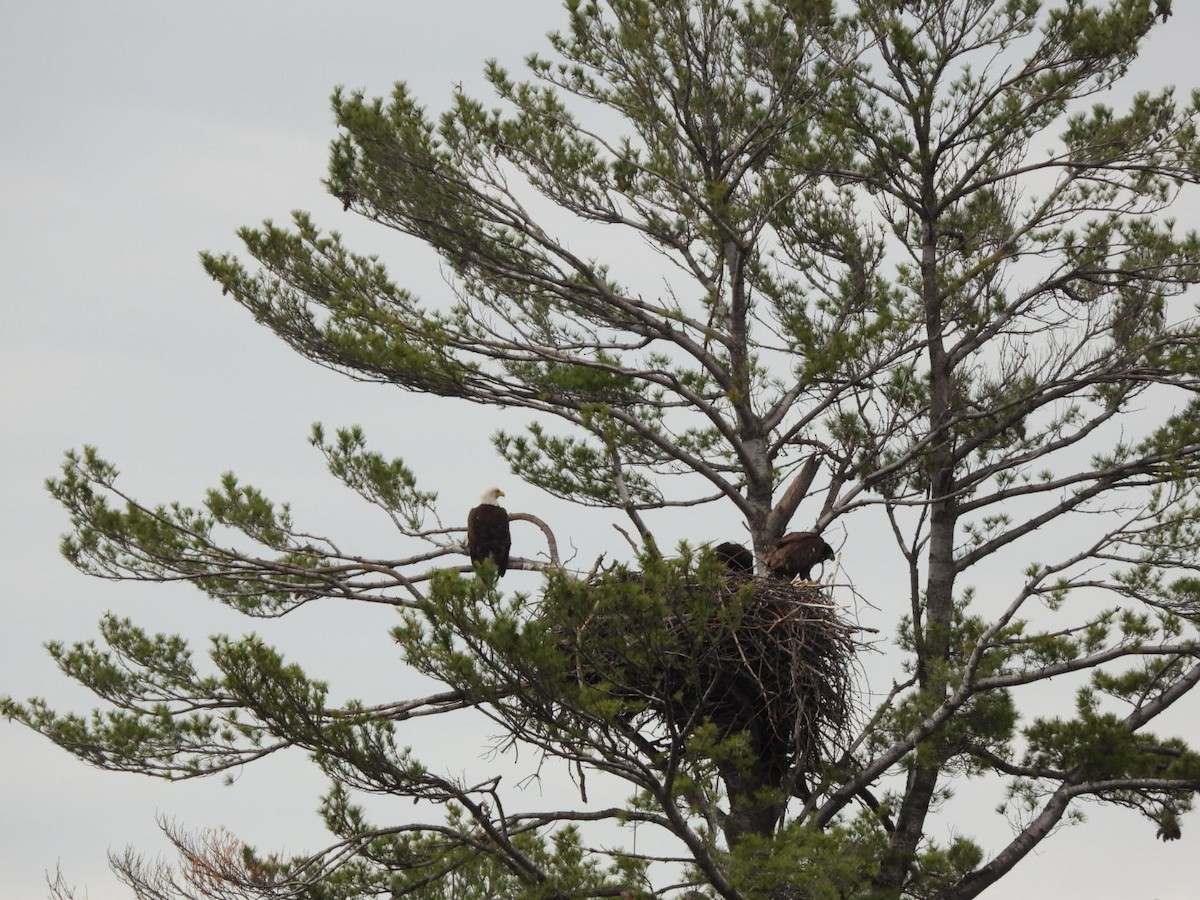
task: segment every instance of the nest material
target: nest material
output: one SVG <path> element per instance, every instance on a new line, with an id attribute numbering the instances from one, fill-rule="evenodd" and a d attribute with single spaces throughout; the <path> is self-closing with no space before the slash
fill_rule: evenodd
<path id="1" fill-rule="evenodd" d="M 595 611 L 583 621 L 560 632 L 565 647 L 576 656 L 578 679 L 633 704 L 672 730 L 710 720 L 723 737 L 746 732 L 752 750 L 773 769 L 807 771 L 843 744 L 851 720 L 851 663 L 856 647 L 856 627 L 841 619 L 820 586 L 729 573 L 717 582 L 684 584 L 665 598 L 667 616 L 659 618 L 657 630 L 623 613 L 617 603 Z"/>

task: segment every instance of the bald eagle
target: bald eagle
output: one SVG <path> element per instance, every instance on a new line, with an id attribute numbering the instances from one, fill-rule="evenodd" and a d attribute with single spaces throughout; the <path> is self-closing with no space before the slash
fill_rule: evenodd
<path id="1" fill-rule="evenodd" d="M 499 497 L 504 496 L 504 492 L 493 486 L 482 493 L 480 504 L 469 511 L 467 523 L 467 548 L 472 564 L 476 566 L 486 559 L 490 559 L 497 568 L 498 576 L 504 576 L 508 566 L 511 543 L 510 526 L 506 510 L 498 504 Z"/>
<path id="2" fill-rule="evenodd" d="M 726 541 L 712 548 L 713 555 L 719 560 L 725 564 L 730 571 L 743 574 L 752 574 L 754 566 L 753 554 L 744 546 L 734 542 Z"/>
<path id="3" fill-rule="evenodd" d="M 798 577 L 805 581 L 811 581 L 811 571 L 814 566 L 825 561 L 834 559 L 833 549 L 816 532 L 793 532 L 784 535 L 770 552 L 766 556 L 764 561 L 768 569 L 773 576 L 790 581 Z"/>

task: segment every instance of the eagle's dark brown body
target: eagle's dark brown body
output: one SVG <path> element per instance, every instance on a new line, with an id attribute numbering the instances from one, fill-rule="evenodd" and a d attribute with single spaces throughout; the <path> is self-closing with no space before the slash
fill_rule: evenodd
<path id="1" fill-rule="evenodd" d="M 467 524 L 467 548 L 472 564 L 477 565 L 485 559 L 490 559 L 496 567 L 499 576 L 503 576 L 508 568 L 511 543 L 511 534 L 507 511 L 498 504 L 498 497 L 504 494 L 497 489 L 492 489 L 484 493 L 481 504 L 469 510 Z"/>
<path id="2" fill-rule="evenodd" d="M 799 577 L 806 581 L 811 580 L 811 572 L 814 567 L 823 562 L 835 558 L 832 548 L 816 532 L 792 532 L 783 536 L 776 545 L 765 557 L 765 564 L 772 575 L 789 581 Z"/>
<path id="3" fill-rule="evenodd" d="M 754 560 L 752 553 L 743 545 L 733 542 L 724 542 L 713 547 L 713 554 L 727 566 L 729 570 L 742 574 L 753 574 Z"/>

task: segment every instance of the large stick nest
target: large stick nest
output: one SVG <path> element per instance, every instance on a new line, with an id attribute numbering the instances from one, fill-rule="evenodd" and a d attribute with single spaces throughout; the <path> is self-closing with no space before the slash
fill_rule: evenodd
<path id="1" fill-rule="evenodd" d="M 610 694 L 627 714 L 658 724 L 666 734 L 689 733 L 706 720 L 715 725 L 721 738 L 745 732 L 756 755 L 781 771 L 794 767 L 808 771 L 843 745 L 852 721 L 852 667 L 857 627 L 842 619 L 819 584 L 794 585 L 768 577 L 753 577 L 721 571 L 716 577 L 659 578 L 638 572 L 607 576 L 588 608 L 577 603 L 555 616 L 563 648 L 573 655 L 578 683 Z"/>

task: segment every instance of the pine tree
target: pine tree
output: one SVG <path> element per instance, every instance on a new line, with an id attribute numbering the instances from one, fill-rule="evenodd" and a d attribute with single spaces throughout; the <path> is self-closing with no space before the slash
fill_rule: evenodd
<path id="1" fill-rule="evenodd" d="M 497 433 L 494 446 L 520 478 L 554 496 L 629 520 L 639 551 L 613 570 L 573 571 L 554 548 L 511 565 L 544 572 L 536 597 L 510 593 L 461 562 L 461 534 L 440 527 L 435 498 L 403 463 L 370 450 L 360 429 L 312 433 L 334 476 L 388 514 L 412 551 L 404 559 L 365 559 L 293 522 L 289 509 L 230 475 L 198 507 L 144 505 L 118 487 L 115 468 L 92 449 L 70 455 L 50 490 L 72 516 L 63 552 L 83 572 L 116 579 L 186 580 L 247 615 L 269 618 L 324 598 L 393 604 L 403 612 L 394 636 L 408 664 L 445 685 L 439 693 L 378 705 L 328 703 L 326 688 L 257 637 L 215 640 L 212 677 L 197 670 L 186 642 L 108 616 L 97 645 L 51 646 L 59 665 L 112 706 L 88 719 L 6 699 L 2 710 L 97 766 L 176 778 L 224 772 L 287 746 L 304 748 L 334 782 L 321 810 L 337 843 L 308 858 L 287 859 L 176 834 L 189 868 L 175 875 L 127 858 L 118 866 L 141 896 L 452 896 L 572 897 L 667 894 L 729 897 L 973 897 L 1002 877 L 1086 799 L 1132 808 L 1172 840 L 1200 785 L 1200 757 L 1181 739 L 1149 730 L 1199 681 L 1200 548 L 1200 334 L 1182 295 L 1200 279 L 1200 238 L 1176 230 L 1167 210 L 1200 180 L 1199 100 L 1167 90 L 1109 104 L 1150 30 L 1172 25 L 1150 0 L 770 1 L 568 0 L 566 25 L 522 79 L 489 63 L 490 101 L 459 93 L 432 119 L 401 84 L 386 100 L 338 91 L 328 188 L 351 212 L 429 244 L 450 271 L 452 297 L 423 307 L 374 258 L 356 254 L 306 216 L 240 231 L 245 255 L 203 255 L 204 268 L 225 292 L 304 356 L 353 377 L 534 415 L 526 433 Z M 851 676 L 860 637 L 826 602 L 847 588 L 790 587 L 761 576 L 761 559 L 789 529 L 854 529 L 883 522 L 896 544 L 854 551 L 891 571 L 910 608 L 896 642 L 894 689 L 868 709 Z M 521 810 L 493 777 L 470 785 L 444 775 L 397 744 L 397 723 L 457 714 L 480 708 L 513 746 L 531 747 L 579 775 L 619 779 L 634 799 L 601 809 Z M 730 575 L 708 552 L 670 551 L 655 522 L 660 510 L 716 503 L 746 523 L 760 578 Z M 966 835 L 942 846 L 928 836 L 939 797 L 965 776 L 1003 783 L 1016 836 L 987 853 Z M 670 837 L 682 863 L 657 868 L 625 846 L 600 853 L 584 836 L 599 821 L 642 824 Z M 1081 680 L 1072 717 L 1028 717 L 1021 699 L 1052 678 L 1073 673 Z M 381 826 L 369 823 L 356 791 L 413 799 L 429 818 Z M 645 259 L 607 258 L 614 232 L 640 239 Z"/>

